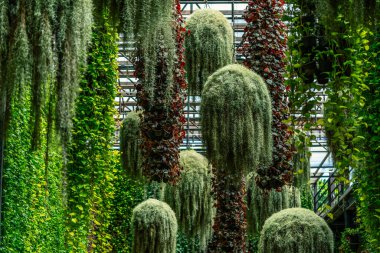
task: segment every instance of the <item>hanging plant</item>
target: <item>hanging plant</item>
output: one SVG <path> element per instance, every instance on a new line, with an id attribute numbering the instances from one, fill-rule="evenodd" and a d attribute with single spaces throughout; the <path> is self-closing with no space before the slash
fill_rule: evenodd
<path id="1" fill-rule="evenodd" d="M 141 122 L 143 167 L 144 174 L 148 179 L 161 182 L 175 183 L 179 175 L 179 146 L 184 136 L 183 125 L 185 121 L 183 114 L 184 94 L 186 87 L 184 76 L 183 40 L 185 31 L 179 2 L 166 1 L 162 2 L 152 1 L 144 1 L 136 3 L 139 8 L 135 15 L 133 34 L 137 44 L 134 60 L 135 74 L 139 81 L 136 87 L 137 91 L 138 104 L 143 110 L 143 117 Z M 141 20 L 146 15 L 151 15 L 147 19 Z"/>
<path id="2" fill-rule="evenodd" d="M 186 67 L 189 86 L 189 95 L 200 95 L 204 84 L 209 76 L 218 69 L 233 62 L 233 31 L 231 26 L 225 16 L 219 11 L 211 9 L 201 9 L 193 13 L 187 20 L 188 35 L 185 41 L 185 52 L 187 64 Z"/>
<path id="3" fill-rule="evenodd" d="M 94 29 L 92 43 L 88 55 L 88 65 L 84 72 L 76 105 L 76 115 L 73 121 L 74 125 L 72 134 L 73 138 L 68 149 L 67 194 L 67 220 L 66 243 L 68 251 L 79 252 L 112 252 L 112 246 L 109 241 L 103 238 L 111 238 L 108 228 L 110 223 L 110 213 L 114 191 L 115 170 L 117 155 L 111 150 L 114 133 L 115 116 L 114 102 L 116 95 L 117 73 L 117 43 L 118 37 L 116 31 L 110 27 L 107 14 L 105 12 L 102 20 L 97 20 Z"/>
<path id="4" fill-rule="evenodd" d="M 291 186 L 282 186 L 281 191 L 277 191 L 273 189 L 269 191 L 264 190 L 258 187 L 255 180 L 256 176 L 255 173 L 250 173 L 247 177 L 247 218 L 248 232 L 250 235 L 257 236 L 259 235 L 261 230 L 264 223 L 271 215 L 280 211 L 284 209 L 297 207 L 301 207 L 301 201 L 300 192 L 298 188 Z"/>
<path id="5" fill-rule="evenodd" d="M 259 253 L 300 253 L 304 252 L 317 253 L 334 253 L 334 239 L 332 231 L 324 220 L 313 212 L 309 210 L 301 208 L 288 208 L 272 215 L 265 223 L 262 230 L 259 243 Z"/>
<path id="6" fill-rule="evenodd" d="M 87 47 L 91 34 L 92 21 L 91 0 L 72 1 L 38 0 L 31 1 L 22 0 L 18 1 L 0 1 L 0 146 L 0 163 L 10 167 L 11 173 L 5 167 L 1 185 L 13 186 L 15 177 L 19 188 L 11 187 L 5 191 L 8 195 L 2 204 L 0 212 L 8 217 L 12 224 L 2 221 L 1 232 L 1 248 L 7 252 L 45 252 L 64 251 L 64 208 L 67 200 L 66 177 L 66 170 L 62 170 L 67 160 L 67 142 L 70 137 L 75 98 L 79 88 L 80 76 L 80 67 L 84 65 Z M 24 155 L 18 164 L 14 162 L 19 159 L 19 155 Z M 15 203 L 22 208 L 17 210 Z M 30 188 L 27 192 L 24 187 Z M 19 142 L 14 138 L 20 138 Z M 63 143 L 63 149 L 59 148 Z M 12 223 L 19 220 L 17 224 Z"/>
<path id="7" fill-rule="evenodd" d="M 286 97 L 288 89 L 284 84 L 285 62 L 284 62 L 287 39 L 286 30 L 286 26 L 281 20 L 284 8 L 284 0 L 278 0 L 274 1 L 270 0 L 249 0 L 244 16 L 247 23 L 242 40 L 242 45 L 240 49 L 244 57 L 244 65 L 256 72 L 264 79 L 269 89 L 272 100 L 273 119 L 272 124 L 273 146 L 273 162 L 269 167 L 261 166 L 257 169 L 257 178 L 258 186 L 265 189 L 279 188 L 291 180 L 292 163 L 291 162 L 293 153 L 289 141 L 292 133 L 288 130 L 288 126 L 283 122 L 289 118 L 288 103 Z"/>
<path id="8" fill-rule="evenodd" d="M 176 247 L 177 223 L 175 215 L 170 206 L 163 202 L 153 199 L 148 199 L 134 208 L 132 217 L 133 243 L 133 253 L 139 253 L 143 252 L 152 253 L 176 253 Z"/>
<path id="9" fill-rule="evenodd" d="M 60 1 L 56 3 L 52 0 L 46 1 L 35 1 L 31 4 L 26 1 L 10 2 L 2 2 L 0 8 L 1 46 L 0 71 L 3 82 L 0 86 L 2 106 L 8 105 L 13 95 L 12 77 L 14 72 L 8 67 L 20 60 L 11 50 L 22 38 L 30 49 L 30 56 L 28 60 L 18 66 L 27 70 L 21 78 L 30 78 L 32 83 L 32 122 L 34 130 L 32 140 L 34 148 L 40 145 L 41 117 L 45 109 L 43 106 L 47 96 L 47 88 L 48 82 L 52 82 L 56 85 L 54 93 L 56 97 L 56 116 L 57 122 L 56 126 L 60 131 L 63 143 L 66 144 L 70 136 L 75 98 L 79 87 L 79 68 L 84 64 L 87 45 L 90 39 L 92 19 L 91 0 L 70 1 Z M 7 115 L 0 115 L 2 121 L 7 119 Z M 48 125 L 52 124 L 50 119 Z M 18 48 L 22 50 L 26 48 Z"/>
<path id="10" fill-rule="evenodd" d="M 127 116 L 123 121 L 120 131 L 120 151 L 122 165 L 127 174 L 133 177 L 140 178 L 142 177 L 141 155 L 140 144 L 141 146 L 140 127 L 140 120 L 141 112 L 130 112 Z"/>
<path id="11" fill-rule="evenodd" d="M 259 164 L 268 164 L 271 160 L 272 143 L 271 128 L 271 103 L 268 91 L 262 79 L 258 75 L 241 65 L 227 65 L 210 76 L 202 92 L 201 114 L 202 134 L 204 142 L 207 148 L 207 156 L 214 168 L 213 172 L 215 176 L 213 183 L 213 191 L 216 201 L 216 215 L 213 228 L 214 232 L 209 248 L 209 252 L 243 252 L 245 248 L 245 231 L 246 227 L 245 214 L 246 207 L 244 202 L 245 188 L 243 176 Z"/>
<path id="12" fill-rule="evenodd" d="M 187 236 L 194 241 L 199 237 L 199 250 L 204 252 L 211 234 L 212 222 L 214 213 L 213 204 L 213 199 L 211 193 L 211 173 L 207 159 L 205 157 L 193 150 L 186 150 L 180 152 L 180 164 L 183 169 L 181 173 L 181 177 L 177 185 L 173 186 L 167 185 L 165 188 L 164 200 L 172 207 L 176 215 L 180 230 Z"/>

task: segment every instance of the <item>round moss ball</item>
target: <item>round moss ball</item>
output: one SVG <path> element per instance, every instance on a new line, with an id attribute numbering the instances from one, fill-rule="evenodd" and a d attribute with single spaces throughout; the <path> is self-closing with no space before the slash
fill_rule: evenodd
<path id="1" fill-rule="evenodd" d="M 219 11 L 211 9 L 202 9 L 194 12 L 187 20 L 187 25 L 186 27 L 189 32 L 185 42 L 186 69 L 187 73 L 189 92 L 190 95 L 200 95 L 204 84 L 209 76 L 218 69 L 233 62 L 233 30 L 231 25 L 223 14 Z"/>
<path id="2" fill-rule="evenodd" d="M 133 237 L 133 253 L 175 253 L 176 249 L 177 221 L 174 213 L 170 206 L 163 202 L 155 199 L 148 199 L 134 208 L 132 217 Z"/>
<path id="3" fill-rule="evenodd" d="M 269 218 L 266 221 L 261 232 L 259 244 L 259 253 L 333 253 L 334 247 L 333 233 L 325 221 L 313 212 L 307 209 L 299 208 L 289 208 L 274 214 Z"/>
<path id="4" fill-rule="evenodd" d="M 209 77 L 202 92 L 201 112 L 202 137 L 207 148 L 207 155 L 209 160 L 216 169 L 227 169 L 234 175 L 240 176 L 243 173 L 248 173 L 256 169 L 258 164 L 264 165 L 270 163 L 272 156 L 272 134 L 271 130 L 272 120 L 272 116 L 271 99 L 266 85 L 261 77 L 254 72 L 243 66 L 238 64 L 231 64 L 220 69 Z"/>

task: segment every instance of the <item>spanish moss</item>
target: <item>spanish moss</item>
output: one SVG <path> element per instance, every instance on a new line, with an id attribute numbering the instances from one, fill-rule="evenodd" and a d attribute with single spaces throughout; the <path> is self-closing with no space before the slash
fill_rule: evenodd
<path id="1" fill-rule="evenodd" d="M 257 186 L 255 179 L 256 176 L 255 173 L 250 173 L 247 177 L 247 217 L 248 233 L 254 235 L 258 235 L 260 232 L 265 221 L 273 214 L 287 208 L 301 207 L 301 203 L 300 192 L 297 188 L 288 186 L 284 186 L 278 191 L 273 189 L 269 191 L 264 190 Z"/>
<path id="2" fill-rule="evenodd" d="M 260 164 L 268 164 L 271 160 L 272 145 L 271 126 L 271 102 L 268 90 L 261 77 L 243 66 L 234 64 L 221 68 L 209 77 L 202 92 L 201 114 L 202 134 L 207 150 L 207 155 L 213 167 L 213 172 L 215 176 L 213 180 L 213 193 L 215 197 L 217 210 L 214 222 L 212 240 L 208 247 L 208 252 L 245 252 L 246 217 L 246 205 L 244 200 L 245 190 L 245 183 L 243 179 L 245 174 Z"/>
<path id="3" fill-rule="evenodd" d="M 200 95 L 204 84 L 210 75 L 220 68 L 232 63 L 233 61 L 233 31 L 231 26 L 225 16 L 219 11 L 211 9 L 201 9 L 193 13 L 187 20 L 187 28 L 189 32 L 185 42 L 186 67 L 189 86 L 189 95 Z"/>
<path id="4" fill-rule="evenodd" d="M 134 208 L 132 217 L 133 245 L 132 253 L 176 253 L 176 248 L 177 223 L 174 211 L 165 203 L 155 199 L 148 199 Z"/>
<path id="5" fill-rule="evenodd" d="M 123 168 L 127 174 L 133 177 L 140 178 L 142 177 L 141 155 L 141 151 L 140 147 L 141 143 L 140 130 L 140 112 L 130 112 L 127 116 L 123 121 L 120 131 L 120 152 L 122 164 Z"/>
<path id="6" fill-rule="evenodd" d="M 260 164 L 268 164 L 272 159 L 270 153 L 272 149 L 272 143 L 271 122 L 272 118 L 271 109 L 271 100 L 269 96 L 267 87 L 260 76 L 241 65 L 233 64 L 225 67 L 215 72 L 208 80 L 202 93 L 201 116 L 202 134 L 207 150 L 207 156 L 215 168 L 227 167 L 233 175 L 241 175 L 255 169 Z"/>
<path id="7" fill-rule="evenodd" d="M 40 144 L 41 118 L 46 111 L 44 105 L 48 95 L 46 91 L 52 82 L 56 85 L 55 92 L 57 113 L 57 127 L 60 131 L 64 145 L 70 137 L 75 97 L 78 91 L 80 67 L 84 65 L 87 46 L 90 37 L 92 22 L 92 0 L 67 0 L 63 1 L 45 0 L 22 1 L 0 1 L 0 58 L 0 72 L 2 81 L 0 85 L 2 108 L 11 101 L 15 82 L 30 82 L 32 86 L 32 106 L 31 124 L 33 128 L 33 135 L 32 142 L 35 149 Z M 5 121 L 7 117 L 7 112 L 0 117 Z M 21 69 L 15 70 L 16 66 Z M 49 119 L 48 124 L 52 124 Z"/>
<path id="8" fill-rule="evenodd" d="M 272 215 L 265 223 L 262 230 L 259 243 L 259 253 L 302 253 L 306 252 L 311 253 L 334 253 L 334 240 L 332 231 L 324 220 L 313 212 L 309 210 L 301 208 L 289 208 Z"/>
<path id="9" fill-rule="evenodd" d="M 186 150 L 180 152 L 180 164 L 183 169 L 181 173 L 181 177 L 177 185 L 173 186 L 167 185 L 165 188 L 164 200 L 172 207 L 175 212 L 180 230 L 186 235 L 193 240 L 199 237 L 200 241 L 200 248 L 199 250 L 203 252 L 206 249 L 207 243 L 211 235 L 212 221 L 214 212 L 213 205 L 213 199 L 211 193 L 211 171 L 207 160 L 205 157 L 193 150 Z"/>

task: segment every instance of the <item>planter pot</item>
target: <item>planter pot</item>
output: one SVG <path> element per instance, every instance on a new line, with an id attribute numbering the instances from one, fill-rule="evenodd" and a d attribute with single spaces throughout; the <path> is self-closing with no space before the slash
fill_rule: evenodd
<path id="1" fill-rule="evenodd" d="M 318 61 L 318 67 L 316 73 L 317 79 L 319 84 L 325 84 L 328 82 L 329 78 L 329 72 L 333 71 L 332 70 L 332 61 L 331 57 L 326 56 L 322 56 Z"/>
<path id="2" fill-rule="evenodd" d="M 312 52 L 313 50 L 317 45 L 317 37 L 313 35 L 309 36 L 304 36 L 301 41 L 302 41 L 301 51 L 303 54 Z"/>
<path id="3" fill-rule="evenodd" d="M 303 79 L 305 82 L 306 83 L 313 83 L 314 81 L 314 75 L 316 71 L 316 65 L 315 61 L 311 61 L 311 62 L 304 64 L 301 69 L 302 69 L 302 73 Z"/>

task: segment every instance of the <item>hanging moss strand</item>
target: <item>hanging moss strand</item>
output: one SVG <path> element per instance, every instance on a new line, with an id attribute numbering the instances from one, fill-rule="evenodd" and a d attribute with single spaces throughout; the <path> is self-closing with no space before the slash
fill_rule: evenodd
<path id="1" fill-rule="evenodd" d="M 247 218 L 248 232 L 250 235 L 257 236 L 259 235 L 261 230 L 264 223 L 271 215 L 284 209 L 296 207 L 301 207 L 301 202 L 300 191 L 296 187 L 282 186 L 281 191 L 277 191 L 273 189 L 269 191 L 264 190 L 257 186 L 255 179 L 256 177 L 255 173 L 250 173 L 247 177 Z"/>
<path id="2" fill-rule="evenodd" d="M 199 251 L 204 252 L 211 235 L 212 225 L 214 213 L 213 202 L 211 191 L 211 171 L 207 160 L 205 157 L 193 150 L 185 150 L 180 152 L 180 164 L 183 169 L 181 173 L 181 177 L 177 185 L 173 186 L 167 185 L 165 188 L 164 199 L 173 209 L 175 211 L 180 231 L 186 235 L 191 239 L 190 241 L 195 242 L 196 238 L 199 238 Z"/>
<path id="3" fill-rule="evenodd" d="M 259 164 L 269 164 L 272 156 L 267 154 L 272 150 L 272 140 L 271 129 L 268 125 L 271 121 L 271 100 L 268 94 L 268 91 L 261 77 L 248 69 L 240 65 L 229 65 L 215 72 L 208 80 L 202 94 L 201 114 L 202 134 L 205 143 L 207 147 L 207 155 L 214 167 L 219 168 L 227 166 L 231 173 L 239 175 L 249 172 Z"/>
<path id="4" fill-rule="evenodd" d="M 179 159 L 179 146 L 184 135 L 183 126 L 185 120 L 183 116 L 184 92 L 186 85 L 184 78 L 183 40 L 184 32 L 183 21 L 178 2 L 166 0 L 160 1 L 145 0 L 137 2 L 129 1 L 137 7 L 132 25 L 131 34 L 136 43 L 136 50 L 132 57 L 135 70 L 135 75 L 139 80 L 136 86 L 138 104 L 143 110 L 141 125 L 142 144 L 141 149 L 143 159 L 142 164 L 144 174 L 148 179 L 160 182 L 176 183 L 180 174 Z"/>

